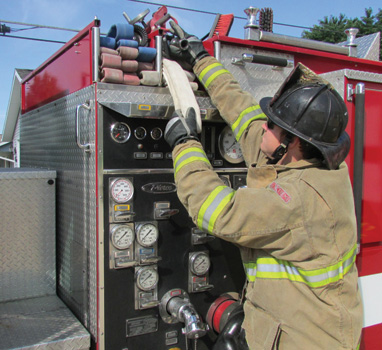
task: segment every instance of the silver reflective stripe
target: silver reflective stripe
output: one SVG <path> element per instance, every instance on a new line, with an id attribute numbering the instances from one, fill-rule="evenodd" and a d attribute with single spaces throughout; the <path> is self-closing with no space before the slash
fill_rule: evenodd
<path id="1" fill-rule="evenodd" d="M 260 264 L 260 262 L 257 266 L 257 271 L 260 272 L 270 272 L 274 273 L 285 272 L 292 275 L 299 275 L 299 272 L 297 268 L 293 266 L 284 265 L 280 264 Z"/>
<path id="2" fill-rule="evenodd" d="M 180 158 L 177 158 L 175 163 L 174 166 L 175 167 L 179 166 L 181 163 L 193 157 L 203 157 L 207 158 L 202 151 L 191 151 L 184 154 L 182 153 Z"/>
<path id="3" fill-rule="evenodd" d="M 296 267 L 289 262 L 270 257 L 261 257 L 257 259 L 256 263 L 250 262 L 244 264 L 246 268 L 246 272 L 249 280 L 253 282 L 256 278 L 269 279 L 288 279 L 294 282 L 302 282 L 313 288 L 321 287 L 341 280 L 354 264 L 357 250 L 357 244 L 344 256 L 344 259 L 335 264 L 325 268 L 310 270 L 304 270 Z"/>

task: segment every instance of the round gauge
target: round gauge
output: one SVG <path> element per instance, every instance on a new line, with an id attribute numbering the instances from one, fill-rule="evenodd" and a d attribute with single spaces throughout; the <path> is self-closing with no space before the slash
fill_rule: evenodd
<path id="1" fill-rule="evenodd" d="M 136 138 L 136 139 L 141 140 L 143 140 L 147 135 L 146 129 L 143 127 L 141 126 L 139 127 L 134 130 L 134 134 Z"/>
<path id="2" fill-rule="evenodd" d="M 116 248 L 120 250 L 129 248 L 133 242 L 134 238 L 134 232 L 131 226 L 125 225 L 119 225 L 114 227 L 111 231 L 111 239 L 113 244 Z"/>
<path id="3" fill-rule="evenodd" d="M 137 227 L 137 240 L 139 244 L 145 247 L 148 247 L 153 245 L 157 241 L 159 232 L 158 231 L 158 227 L 151 223 L 144 223 L 146 224 L 142 224 Z"/>
<path id="4" fill-rule="evenodd" d="M 128 141 L 131 135 L 131 131 L 129 126 L 126 123 L 118 122 L 111 126 L 110 132 L 113 140 L 118 143 L 124 143 Z"/>
<path id="5" fill-rule="evenodd" d="M 156 127 L 152 129 L 150 134 L 151 134 L 152 139 L 157 140 L 158 140 L 162 137 L 163 133 L 161 129 L 158 127 Z"/>
<path id="6" fill-rule="evenodd" d="M 221 156 L 227 161 L 234 164 L 240 163 L 244 160 L 242 152 L 239 144 L 236 139 L 234 134 L 228 126 L 224 128 L 219 137 L 218 145 Z"/>
<path id="7" fill-rule="evenodd" d="M 137 273 L 136 278 L 137 286 L 142 290 L 146 291 L 154 289 L 158 282 L 159 278 L 159 277 L 158 273 L 156 269 L 152 267 L 149 267 L 145 268 L 141 268 Z"/>
<path id="8" fill-rule="evenodd" d="M 192 255 L 190 259 L 190 267 L 192 272 L 196 275 L 203 275 L 207 273 L 210 267 L 210 259 L 207 253 L 205 252 L 197 252 Z"/>
<path id="9" fill-rule="evenodd" d="M 111 188 L 111 195 L 114 201 L 118 203 L 123 203 L 127 202 L 132 198 L 134 191 L 133 185 L 132 185 L 131 181 L 127 179 L 121 178 L 122 179 L 117 179 L 112 183 Z"/>

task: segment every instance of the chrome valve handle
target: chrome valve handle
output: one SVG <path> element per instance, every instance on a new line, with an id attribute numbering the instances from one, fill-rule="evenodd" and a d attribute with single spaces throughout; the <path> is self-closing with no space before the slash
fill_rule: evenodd
<path id="1" fill-rule="evenodd" d="M 159 308 L 160 314 L 164 322 L 169 323 L 183 322 L 185 326 L 182 330 L 188 339 L 197 339 L 205 335 L 208 331 L 208 327 L 201 319 L 195 308 L 189 300 L 186 292 L 180 289 L 175 289 L 167 292 L 163 297 L 160 303 Z"/>

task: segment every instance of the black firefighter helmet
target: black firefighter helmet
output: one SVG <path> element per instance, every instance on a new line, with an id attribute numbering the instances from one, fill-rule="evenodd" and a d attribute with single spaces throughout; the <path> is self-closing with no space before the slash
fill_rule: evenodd
<path id="1" fill-rule="evenodd" d="M 261 99 L 260 104 L 263 111 L 272 122 L 294 135 L 316 147 L 322 154 L 325 162 L 329 169 L 334 169 L 338 168 L 339 164 L 345 160 L 350 148 L 350 139 L 345 130 L 348 120 L 348 114 L 346 106 L 343 100 L 336 90 L 326 81 L 305 66 L 299 63 L 284 82 L 273 98 L 267 97 Z"/>

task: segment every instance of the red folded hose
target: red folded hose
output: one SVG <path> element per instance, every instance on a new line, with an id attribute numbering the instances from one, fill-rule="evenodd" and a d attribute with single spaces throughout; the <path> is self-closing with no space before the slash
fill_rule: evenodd
<path id="1" fill-rule="evenodd" d="M 138 70 L 138 61 L 134 60 L 123 60 L 122 63 L 122 69 L 124 73 L 130 73 L 137 72 Z"/>
<path id="2" fill-rule="evenodd" d="M 137 48 L 128 47 L 120 46 L 117 50 L 119 54 L 122 58 L 124 60 L 134 60 L 138 57 L 138 53 L 139 53 Z"/>
<path id="3" fill-rule="evenodd" d="M 123 79 L 123 84 L 128 85 L 140 85 L 140 81 L 139 77 L 135 74 L 124 74 Z"/>
<path id="4" fill-rule="evenodd" d="M 122 70 L 115 69 L 111 68 L 103 68 L 101 72 L 103 78 L 102 78 L 101 82 L 110 83 L 116 83 L 120 84 L 124 83 L 124 78 Z"/>
<path id="5" fill-rule="evenodd" d="M 122 61 L 121 57 L 118 55 L 116 55 L 104 53 L 102 54 L 101 55 L 101 69 L 106 68 L 110 68 L 121 69 Z"/>

